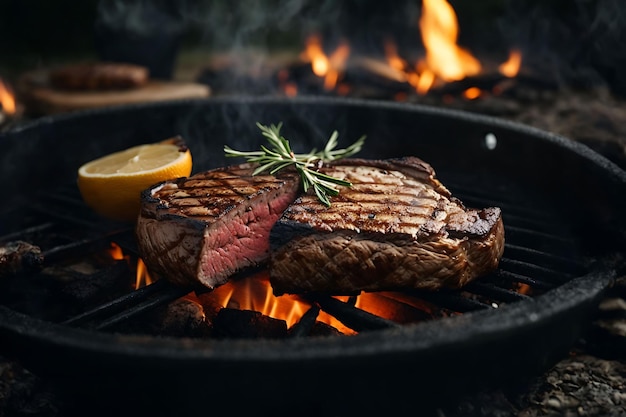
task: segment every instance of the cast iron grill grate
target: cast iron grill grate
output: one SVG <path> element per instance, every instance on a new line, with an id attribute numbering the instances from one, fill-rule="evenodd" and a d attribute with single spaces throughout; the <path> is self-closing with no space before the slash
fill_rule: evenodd
<path id="1" fill-rule="evenodd" d="M 506 235 L 505 251 L 499 267 L 495 272 L 458 290 L 431 292 L 414 290 L 384 294 L 403 308 L 419 310 L 419 320 L 427 320 L 479 310 L 491 309 L 539 295 L 589 271 L 589 265 L 585 262 L 580 243 L 568 226 L 549 205 L 536 204 L 538 200 L 516 190 L 503 181 L 492 187 L 477 187 L 468 179 L 457 178 L 444 182 L 452 192 L 468 206 L 477 207 L 497 206 L 502 209 Z M 85 207 L 74 184 L 41 193 L 3 216 L 5 220 L 0 241 L 2 245 L 19 240 L 41 247 L 44 270 L 99 253 L 114 244 L 120 247 L 128 257 L 139 258 L 130 225 L 108 222 L 98 217 Z M 164 279 L 134 290 L 135 271 L 123 269 L 119 272 L 127 284 L 112 291 L 105 286 L 101 291 L 110 293 L 89 298 L 92 303 L 69 309 L 47 307 L 34 309 L 38 299 L 45 306 L 54 303 L 58 282 L 52 291 L 39 271 L 20 271 L 5 279 L 0 284 L 5 290 L 0 301 L 12 308 L 38 317 L 72 326 L 104 331 L 115 331 L 119 326 L 191 293 L 192 289 L 173 286 Z M 303 297 L 311 306 L 290 329 L 289 335 L 295 338 L 308 335 L 321 311 L 332 316 L 356 333 L 402 325 L 394 320 L 382 317 L 356 306 L 356 295 L 343 300 L 327 294 L 310 294 Z M 94 271 L 90 275 L 95 281 L 102 271 Z M 42 286 L 33 292 L 32 286 Z M 34 301 L 28 298 L 37 293 Z"/>

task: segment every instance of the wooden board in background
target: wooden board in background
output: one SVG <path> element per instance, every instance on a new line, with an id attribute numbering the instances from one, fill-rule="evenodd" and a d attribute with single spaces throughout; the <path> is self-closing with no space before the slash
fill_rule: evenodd
<path id="1" fill-rule="evenodd" d="M 17 86 L 17 93 L 20 101 L 24 103 L 27 112 L 37 114 L 54 114 L 79 110 L 129 104 L 199 98 L 205 98 L 211 95 L 211 88 L 204 84 L 178 81 L 158 80 L 150 80 L 145 86 L 123 90 L 94 90 L 74 91 L 57 89 L 49 84 L 47 71 L 41 70 L 24 74 L 20 79 Z"/>

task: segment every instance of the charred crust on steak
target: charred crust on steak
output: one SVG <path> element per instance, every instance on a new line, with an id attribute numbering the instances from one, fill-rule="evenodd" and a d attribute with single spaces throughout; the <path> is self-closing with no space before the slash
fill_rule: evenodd
<path id="1" fill-rule="evenodd" d="M 501 218 L 501 210 L 497 207 L 490 207 L 480 210 L 469 210 L 463 215 L 451 216 L 447 229 L 450 236 L 456 238 L 461 238 L 468 235 L 477 237 L 484 236 L 492 231 Z"/>
<path id="2" fill-rule="evenodd" d="M 142 205 L 135 230 L 140 253 L 150 272 L 181 285 L 213 288 L 224 283 L 234 274 L 246 268 L 259 265 L 267 260 L 269 249 L 269 230 L 288 205 L 296 198 L 300 188 L 300 181 L 297 172 L 289 170 L 276 175 L 252 175 L 256 166 L 252 164 L 239 164 L 198 173 L 189 177 L 164 182 L 142 192 Z"/>
<path id="3" fill-rule="evenodd" d="M 306 236 L 317 232 L 312 225 L 294 221 L 284 221 L 280 226 L 281 228 L 280 233 L 270 233 L 270 251 L 278 250 L 281 247 L 294 239 Z"/>
<path id="4" fill-rule="evenodd" d="M 480 209 L 467 208 L 437 179 L 431 166 L 418 158 L 407 157 L 385 160 L 346 159 L 334 162 L 322 168 L 326 174 L 346 179 L 354 184 L 331 200 L 331 207 L 325 207 L 311 195 L 303 195 L 292 203 L 271 231 L 270 278 L 274 294 L 317 292 L 344 293 L 352 291 L 373 291 L 409 288 L 435 290 L 443 288 L 458 288 L 496 268 L 504 248 L 504 232 L 500 209 L 495 207 Z"/>
<path id="5" fill-rule="evenodd" d="M 504 229 L 499 207 L 466 208 L 436 177 L 430 165 L 415 156 L 383 160 L 347 159 L 332 162 L 321 167 L 319 171 L 351 182 L 354 186 L 342 188 L 328 208 L 312 193 L 302 193 L 300 178 L 295 170 L 284 170 L 275 175 L 251 175 L 257 165 L 241 164 L 207 171 L 185 178 L 164 182 L 142 193 L 142 206 L 136 230 L 141 255 L 149 269 L 181 285 L 213 288 L 224 283 L 241 270 L 269 262 L 270 282 L 275 295 L 290 293 L 327 292 L 336 294 L 412 288 L 432 290 L 461 287 L 496 268 L 504 250 Z"/>

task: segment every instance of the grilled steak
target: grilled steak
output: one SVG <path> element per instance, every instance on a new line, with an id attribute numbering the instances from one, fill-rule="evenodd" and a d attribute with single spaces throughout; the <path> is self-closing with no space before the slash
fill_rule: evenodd
<path id="1" fill-rule="evenodd" d="M 139 250 L 143 259 L 150 270 L 173 282 L 184 285 L 202 285 L 213 288 L 226 282 L 233 273 L 267 260 L 268 256 L 270 229 L 285 209 L 296 197 L 300 187 L 299 177 L 295 171 L 286 170 L 276 175 L 252 175 L 255 165 L 243 164 L 211 170 L 196 174 L 190 177 L 163 182 L 142 192 L 142 205 L 136 228 Z"/>
<path id="2" fill-rule="evenodd" d="M 468 209 L 438 181 L 431 166 L 414 156 L 400 159 L 376 160 L 345 159 L 323 169 L 324 173 L 351 181 L 352 188 L 342 188 L 341 193 L 332 199 L 332 207 L 326 207 L 313 195 L 303 195 L 290 205 L 270 232 L 270 279 L 275 295 L 320 291 L 338 294 L 356 292 L 413 288 L 434 290 L 446 287 L 457 288 L 496 268 L 504 249 L 504 229 L 499 208 Z"/>

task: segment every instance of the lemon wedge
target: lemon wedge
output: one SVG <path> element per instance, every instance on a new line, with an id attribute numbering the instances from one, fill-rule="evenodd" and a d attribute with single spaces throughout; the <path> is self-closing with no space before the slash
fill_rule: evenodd
<path id="1" fill-rule="evenodd" d="M 166 180 L 189 176 L 192 170 L 192 158 L 191 153 L 180 136 L 164 141 L 136 146 L 104 156 L 86 163 L 79 168 L 77 182 L 82 198 L 87 205 L 99 214 L 112 220 L 130 222 L 136 220 L 139 213 L 141 192 L 152 185 Z"/>

